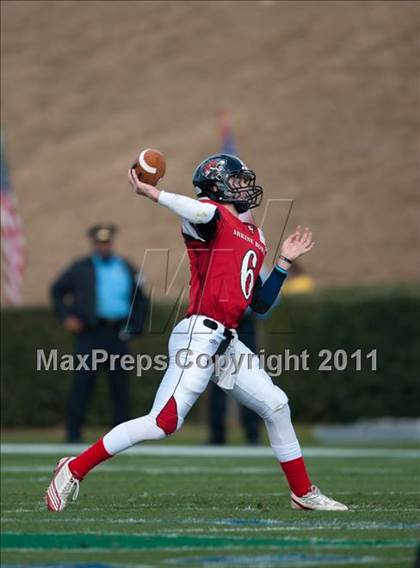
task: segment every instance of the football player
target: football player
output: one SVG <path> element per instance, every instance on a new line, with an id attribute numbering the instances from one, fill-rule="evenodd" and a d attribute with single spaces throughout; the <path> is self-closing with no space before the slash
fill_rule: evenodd
<path id="1" fill-rule="evenodd" d="M 247 307 L 259 313 L 265 313 L 275 300 L 294 260 L 310 251 L 314 245 L 310 230 L 298 228 L 283 242 L 279 259 L 263 284 L 259 274 L 266 252 L 263 233 L 254 223 L 251 210 L 261 204 L 263 189 L 256 182 L 256 174 L 237 157 L 225 153 L 209 157 L 199 164 L 193 175 L 193 183 L 198 199 L 177 195 L 139 181 L 133 169 L 128 170 L 129 182 L 137 194 L 169 209 L 182 219 L 182 232 L 189 255 L 191 273 L 189 306 L 185 317 L 174 328 L 169 341 L 169 366 L 157 391 L 153 406 L 147 415 L 119 424 L 77 457 L 64 457 L 59 461 L 46 494 L 46 504 L 51 511 L 60 511 L 64 509 L 71 495 L 77 496 L 79 484 L 91 469 L 113 456 L 142 441 L 162 439 L 180 429 L 187 414 L 211 379 L 234 398 L 260 415 L 264 421 L 272 449 L 287 479 L 291 492 L 291 507 L 305 510 L 347 510 L 346 506 L 322 494 L 309 478 L 291 419 L 287 395 L 271 379 L 248 348 L 237 339 L 236 328 Z M 217 357 L 223 355 L 226 363 L 216 372 Z M 207 357 L 208 365 L 202 365 L 202 357 Z M 232 362 L 242 360 L 243 364 L 235 366 Z"/>

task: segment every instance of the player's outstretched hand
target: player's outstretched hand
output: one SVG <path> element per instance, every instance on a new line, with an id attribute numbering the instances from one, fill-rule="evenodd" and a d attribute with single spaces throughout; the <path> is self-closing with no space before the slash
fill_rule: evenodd
<path id="1" fill-rule="evenodd" d="M 281 249 L 281 255 L 289 259 L 290 260 L 294 260 L 299 257 L 309 252 L 313 247 L 315 243 L 312 239 L 312 233 L 307 227 L 302 231 L 299 225 L 295 230 L 284 242 Z"/>
<path id="2" fill-rule="evenodd" d="M 128 179 L 131 186 L 139 196 L 140 195 L 148 197 L 154 201 L 158 201 L 160 190 L 153 186 L 149 184 L 144 183 L 139 180 L 134 169 L 130 168 L 128 171 Z"/>

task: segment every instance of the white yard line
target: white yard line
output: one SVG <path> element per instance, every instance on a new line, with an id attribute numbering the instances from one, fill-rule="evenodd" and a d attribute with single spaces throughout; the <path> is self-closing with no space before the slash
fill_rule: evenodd
<path id="1" fill-rule="evenodd" d="M 224 466 L 222 471 L 219 466 L 210 467 L 202 466 L 181 466 L 157 467 L 138 465 L 115 465 L 103 464 L 100 469 L 95 470 L 95 473 L 141 473 L 149 475 L 199 475 L 203 474 L 222 475 L 236 475 L 240 474 L 257 475 L 271 475 L 279 473 L 274 465 L 265 467 L 255 467 L 251 466 L 247 467 L 234 467 Z M 52 465 L 6 465 L 0 467 L 0 471 L 6 473 L 51 473 L 52 469 Z"/>
<path id="2" fill-rule="evenodd" d="M 140 464 L 136 465 L 122 465 L 104 464 L 99 468 L 95 469 L 92 473 L 101 475 L 113 473 L 117 473 L 153 475 L 160 475 L 167 476 L 168 474 L 177 476 L 194 475 L 201 475 L 206 474 L 214 476 L 222 475 L 226 476 L 244 475 L 277 476 L 278 472 L 273 461 L 273 464 L 265 467 L 245 466 L 241 467 L 225 464 L 221 470 L 220 465 L 210 466 L 185 466 L 181 465 L 175 466 L 161 467 L 145 466 Z M 24 465 L 4 465 L 0 467 L 0 472 L 6 474 L 8 473 L 30 475 L 30 477 L 25 477 L 25 481 L 48 481 L 51 477 L 35 475 L 42 473 L 51 474 L 53 469 L 53 465 L 26 464 Z M 420 495 L 420 491 L 377 491 L 373 492 L 364 492 L 364 495 L 390 495 L 394 494 L 403 495 Z M 1 480 L 5 483 L 15 483 L 17 478 L 11 477 Z M 336 491 L 335 494 L 348 495 L 352 494 L 352 491 Z M 368 476 L 372 471 L 368 468 L 359 471 Z M 277 492 L 272 495 L 282 495 Z M 344 475 L 348 472 L 343 470 Z M 265 492 L 260 495 L 267 495 Z"/>
<path id="3" fill-rule="evenodd" d="M 185 457 L 217 457 L 240 458 L 261 458 L 274 457 L 271 448 L 265 447 L 228 446 L 224 447 L 202 446 L 162 445 L 145 444 L 133 447 L 123 453 L 126 455 Z M 414 449 L 360 448 L 337 448 L 310 447 L 302 449 L 306 457 L 327 458 L 395 458 L 420 459 L 420 450 Z M 88 447 L 87 445 L 49 444 L 6 443 L 0 445 L 0 453 L 4 455 L 76 455 Z"/>

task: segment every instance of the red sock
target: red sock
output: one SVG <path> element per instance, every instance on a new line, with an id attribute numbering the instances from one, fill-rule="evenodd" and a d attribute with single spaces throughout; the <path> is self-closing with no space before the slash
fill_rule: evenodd
<path id="1" fill-rule="evenodd" d="M 286 476 L 290 489 L 296 496 L 300 497 L 308 493 L 312 484 L 308 476 L 304 461 L 302 457 L 286 462 L 279 462 Z"/>
<path id="2" fill-rule="evenodd" d="M 69 468 L 72 473 L 77 479 L 82 480 L 88 472 L 100 463 L 111 457 L 111 454 L 108 453 L 103 443 L 103 439 L 101 438 L 77 457 L 69 463 Z"/>

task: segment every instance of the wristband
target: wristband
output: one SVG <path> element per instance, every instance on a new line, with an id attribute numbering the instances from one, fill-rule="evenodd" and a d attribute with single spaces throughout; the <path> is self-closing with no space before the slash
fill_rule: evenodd
<path id="1" fill-rule="evenodd" d="M 292 263 L 292 261 L 288 258 L 283 255 L 281 255 L 280 258 L 280 260 L 282 260 L 286 262 L 291 265 Z"/>
<path id="2" fill-rule="evenodd" d="M 276 270 L 282 274 L 287 276 L 288 274 L 288 270 L 281 267 L 277 264 L 276 264 L 274 268 L 276 269 L 274 270 Z"/>

